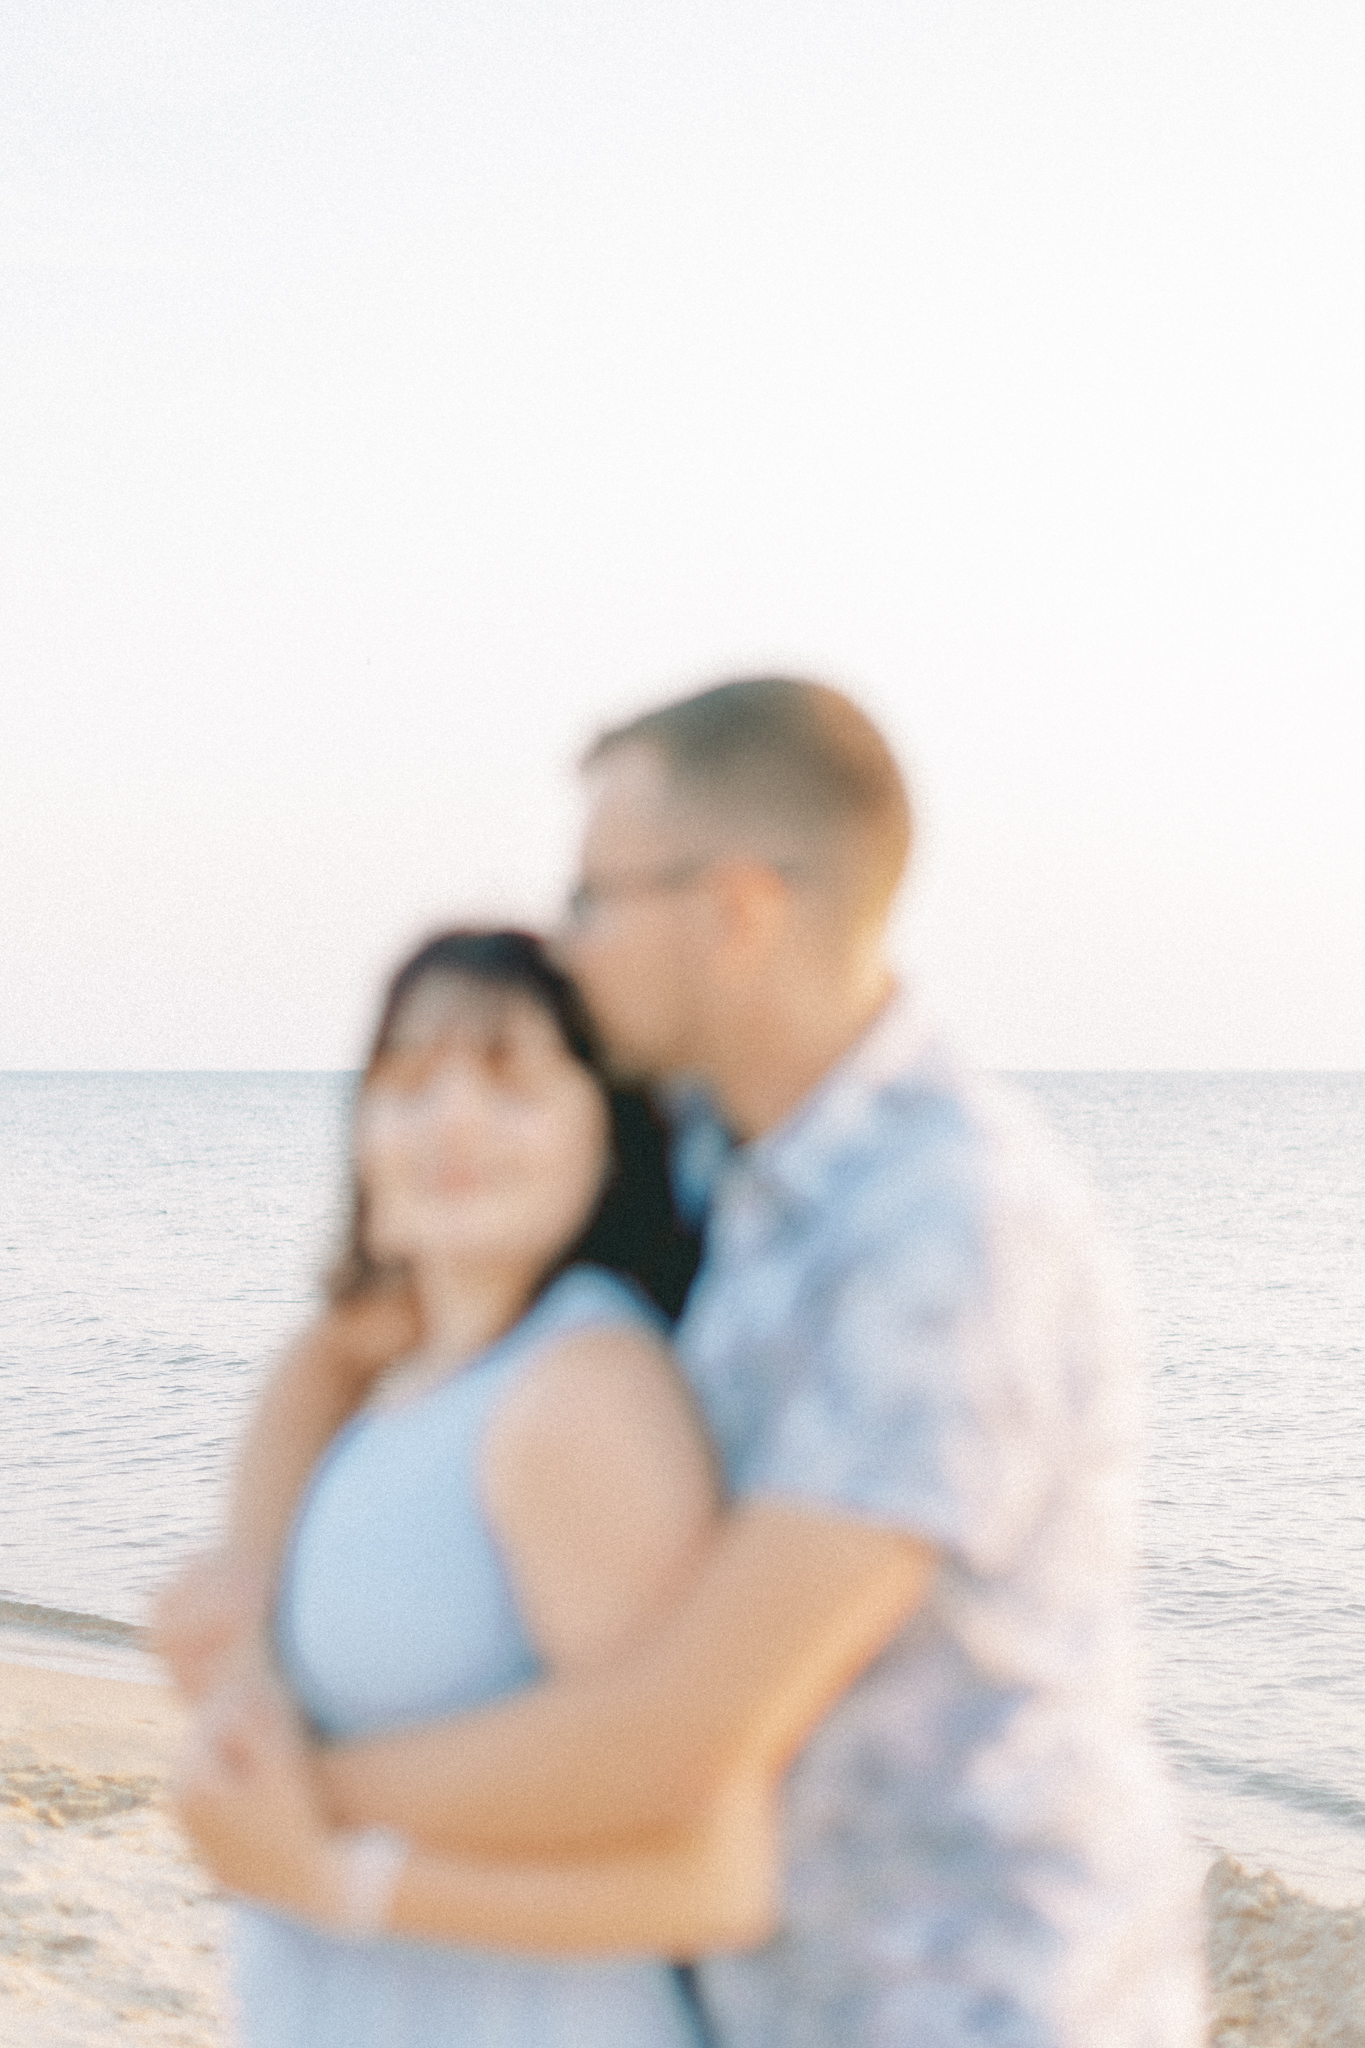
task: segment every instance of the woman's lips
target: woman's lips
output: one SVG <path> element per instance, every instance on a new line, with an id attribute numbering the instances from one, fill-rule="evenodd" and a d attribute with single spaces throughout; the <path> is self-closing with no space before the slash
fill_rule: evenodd
<path id="1" fill-rule="evenodd" d="M 491 1176 L 464 1171 L 453 1171 L 434 1174 L 428 1178 L 427 1187 L 431 1193 L 442 1195 L 470 1195 L 492 1192 L 497 1184 Z"/>

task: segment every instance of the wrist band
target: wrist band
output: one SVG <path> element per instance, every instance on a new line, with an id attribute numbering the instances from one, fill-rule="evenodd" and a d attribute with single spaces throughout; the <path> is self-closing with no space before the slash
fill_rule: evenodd
<path id="1" fill-rule="evenodd" d="M 378 1827 L 342 1832 L 335 1838 L 334 1851 L 338 1898 L 335 1917 L 338 1931 L 355 1936 L 380 1934 L 388 1924 L 399 1879 L 411 1855 L 411 1844 L 405 1836 L 386 1828 Z"/>

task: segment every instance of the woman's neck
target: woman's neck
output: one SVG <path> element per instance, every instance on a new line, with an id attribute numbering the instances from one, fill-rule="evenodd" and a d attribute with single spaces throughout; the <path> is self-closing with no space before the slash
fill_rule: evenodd
<path id="1" fill-rule="evenodd" d="M 423 1353 L 438 1354 L 444 1363 L 461 1364 L 475 1357 L 508 1331 L 524 1313 L 535 1291 L 539 1273 L 520 1264 L 474 1266 L 433 1261 L 418 1261 L 413 1274 L 424 1327 Z"/>

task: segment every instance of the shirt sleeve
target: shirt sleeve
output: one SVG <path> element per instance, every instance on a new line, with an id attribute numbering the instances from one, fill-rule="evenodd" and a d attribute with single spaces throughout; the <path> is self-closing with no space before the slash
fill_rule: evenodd
<path id="1" fill-rule="evenodd" d="M 999 1252 L 968 1201 L 903 1216 L 847 1264 L 793 1335 L 785 1393 L 747 1476 L 746 1493 L 771 1496 L 906 1529 L 985 1574 L 1002 1569 L 1032 1525 L 1057 1467 L 1056 1346 L 1045 1271 L 1031 1305 L 1000 1279 Z"/>

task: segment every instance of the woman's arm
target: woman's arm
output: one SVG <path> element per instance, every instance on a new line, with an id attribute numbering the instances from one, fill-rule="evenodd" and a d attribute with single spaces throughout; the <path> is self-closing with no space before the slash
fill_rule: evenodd
<path id="1" fill-rule="evenodd" d="M 379 1373 L 418 1341 L 416 1308 L 406 1291 L 393 1290 L 329 1312 L 297 1338 L 266 1383 L 246 1432 L 233 1477 L 226 1529 L 221 1547 L 185 1565 L 158 1598 L 153 1614 L 152 1643 L 189 1699 L 201 1699 L 233 1673 L 267 1661 L 263 1637 L 280 1557 L 303 1488 L 326 1446 L 362 1404 Z"/>
<path id="2" fill-rule="evenodd" d="M 347 1866 L 355 1840 L 326 1827 L 307 1772 L 304 1752 L 286 1710 L 261 1700 L 229 1729 L 202 1741 L 178 1788 L 177 1810 L 201 1853 L 223 1885 L 334 1932 L 380 1932 L 509 1952 L 568 1956 L 650 1954 L 682 1958 L 760 1943 L 772 1931 L 776 1882 L 771 1794 L 754 1779 L 731 1785 L 704 1824 L 687 1837 L 598 1860 L 514 1864 L 409 1849 L 378 1919 L 360 1930 L 349 1916 L 353 1901 Z"/>
<path id="3" fill-rule="evenodd" d="M 716 1475 L 705 1436 L 665 1346 L 634 1328 L 596 1328 L 560 1341 L 518 1382 L 489 1425 L 481 1474 L 485 1508 L 517 1595 L 524 1623 L 552 1676 L 597 1670 L 648 1632 L 695 1575 L 721 1527 Z M 571 1860 L 483 1858 L 410 1847 L 387 1908 L 385 1930 L 409 1936 L 533 1953 L 690 1955 L 757 1943 L 771 1930 L 775 1894 L 773 1797 L 770 1782 L 754 1771 L 730 1774 L 685 1826 L 604 1856 Z M 346 1836 L 325 1828 L 299 1739 L 279 1704 L 262 1697 L 209 1735 L 180 1792 L 181 1817 L 222 1883 L 321 1924 L 344 1925 Z"/>
<path id="4" fill-rule="evenodd" d="M 314 1769 L 327 1813 L 340 1827 L 388 1826 L 451 1856 L 517 1863 L 604 1857 L 660 1840 L 676 1840 L 701 1826 L 724 1786 L 745 1773 L 774 1781 L 823 1715 L 904 1626 L 930 1591 L 939 1561 L 932 1547 L 910 1534 L 801 1504 L 759 1499 L 718 1516 L 706 1509 L 690 1567 L 684 1545 L 670 1591 L 668 1573 L 651 1573 L 658 1610 L 636 1622 L 616 1651 L 575 1666 L 566 1640 L 537 1684 L 458 1718 L 314 1751 Z M 504 1474 L 489 1470 L 509 1555 L 526 1554 L 525 1611 L 537 1602 L 534 1583 L 555 1570 L 555 1551 L 536 1527 L 535 1445 L 560 1484 L 577 1475 L 592 1482 L 578 1491 L 609 1514 L 622 1499 L 619 1473 L 599 1472 L 591 1411 L 617 1403 L 575 1398 L 572 1375 L 562 1376 L 556 1401 L 542 1404 L 521 1450 L 523 1486 L 515 1484 L 517 1457 Z M 683 1390 L 673 1381 L 680 1435 L 695 1459 L 702 1441 Z M 654 1460 L 664 1492 L 672 1485 L 673 1455 L 664 1436 Z M 556 1411 L 576 1455 L 556 1457 Z M 611 1548 L 611 1522 L 594 1522 L 597 1546 Z M 550 1536 L 565 1516 L 541 1503 Z M 532 1518 L 520 1533 L 513 1526 L 519 1510 Z M 560 1628 L 572 1604 L 560 1602 Z"/>
<path id="5" fill-rule="evenodd" d="M 717 1538 L 721 1519 L 718 1480 L 711 1451 L 691 1398 L 663 1341 L 636 1326 L 583 1329 L 549 1346 L 532 1370 L 519 1377 L 490 1420 L 482 1450 L 480 1479 L 487 1519 L 512 1582 L 522 1620 L 550 1679 L 602 1670 L 639 1640 L 685 1592 Z"/>

